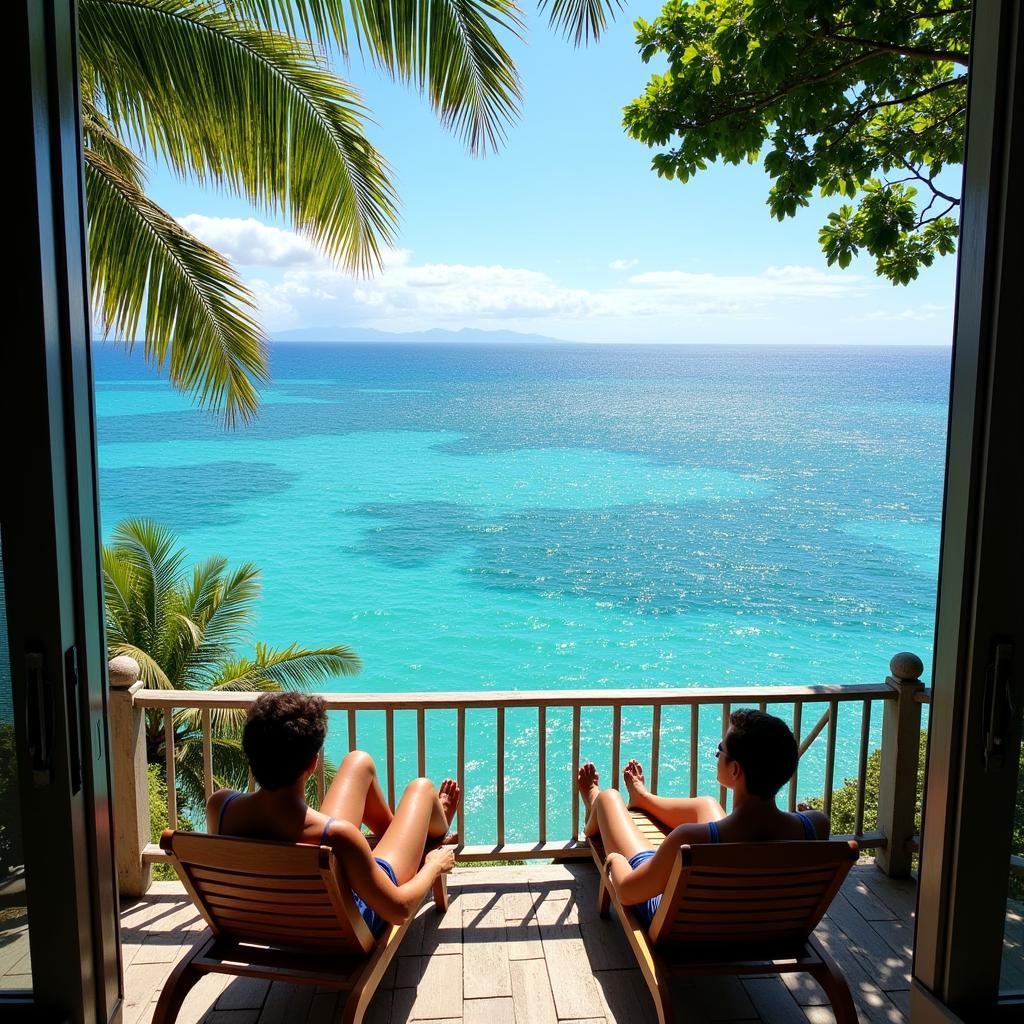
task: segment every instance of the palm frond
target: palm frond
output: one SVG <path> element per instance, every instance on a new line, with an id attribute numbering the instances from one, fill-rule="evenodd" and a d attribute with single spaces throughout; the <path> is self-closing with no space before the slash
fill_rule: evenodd
<path id="1" fill-rule="evenodd" d="M 380 265 L 380 248 L 394 240 L 397 200 L 385 161 L 365 137 L 364 108 L 355 90 L 328 70 L 325 62 L 307 42 L 241 21 L 236 7 L 193 0 L 79 0 L 80 48 L 112 127 L 168 161 L 177 172 L 226 187 L 273 212 L 284 210 L 298 229 L 352 270 L 367 271 Z"/>
<path id="2" fill-rule="evenodd" d="M 474 154 L 496 149 L 504 139 L 506 127 L 516 118 L 522 93 L 514 61 L 498 37 L 501 32 L 520 38 L 524 23 L 521 11 L 513 0 L 364 0 L 230 0 L 229 9 L 242 16 L 290 33 L 300 31 L 321 44 L 335 43 L 346 56 L 349 50 L 349 18 L 358 47 L 370 61 L 404 82 L 414 83 L 425 93 L 444 125 L 464 140 Z"/>
<path id="3" fill-rule="evenodd" d="M 103 585 L 107 642 L 111 646 L 119 642 L 132 642 L 138 639 L 137 621 L 140 600 L 135 569 L 131 563 L 119 557 L 114 549 L 104 546 L 101 555 L 101 566 Z"/>
<path id="4" fill-rule="evenodd" d="M 194 237 L 95 150 L 85 150 L 85 178 L 89 217 L 89 239 L 94 307 L 107 325 L 125 338 L 134 340 L 142 323 L 146 358 L 159 367 L 167 366 L 171 382 L 197 396 L 201 404 L 220 410 L 228 423 L 252 417 L 258 407 L 257 385 L 268 378 L 265 339 L 251 312 L 253 300 L 225 259 L 217 252 Z"/>
<path id="5" fill-rule="evenodd" d="M 110 658 L 126 655 L 134 659 L 139 665 L 141 671 L 140 676 L 147 687 L 167 689 L 174 689 L 173 685 L 161 666 L 146 650 L 133 644 L 125 643 L 119 643 L 107 646 Z"/>
<path id="6" fill-rule="evenodd" d="M 227 737 L 240 737 L 244 726 L 247 712 L 245 708 L 232 708 L 214 707 L 209 709 L 211 716 L 211 735 L 222 738 Z M 201 736 L 202 728 L 202 709 L 192 708 L 182 708 L 174 712 L 175 728 L 187 734 L 195 734 Z"/>
<path id="7" fill-rule="evenodd" d="M 164 627 L 166 606 L 179 583 L 181 567 L 185 551 L 173 549 L 176 542 L 173 533 L 153 520 L 142 518 L 129 518 L 118 523 L 112 532 L 110 548 L 113 557 L 131 567 L 134 572 L 135 587 L 134 598 L 139 613 L 145 621 L 145 628 L 135 642 L 143 643 L 156 655 Z"/>
<path id="8" fill-rule="evenodd" d="M 550 5 L 549 22 L 552 27 L 562 32 L 566 39 L 571 39 L 577 47 L 592 40 L 598 40 L 607 27 L 608 21 L 614 19 L 617 10 L 621 10 L 624 5 L 623 0 L 549 0 L 538 0 L 538 9 L 542 14 Z"/>
<path id="9" fill-rule="evenodd" d="M 121 177 L 131 182 L 137 188 L 141 189 L 145 183 L 145 171 L 143 161 L 114 131 L 107 118 L 89 95 L 83 95 L 81 105 L 83 132 L 85 147 L 94 152 L 107 164 L 115 169 Z"/>
<path id="10" fill-rule="evenodd" d="M 218 677 L 210 688 L 216 690 L 241 691 L 274 691 L 286 689 L 309 689 L 318 683 L 338 675 L 349 676 L 357 674 L 362 666 L 360 657 L 346 645 L 339 645 L 317 649 L 304 649 L 293 643 L 286 648 L 274 649 L 257 642 L 255 658 L 244 658 L 225 663 Z"/>
<path id="11" fill-rule="evenodd" d="M 495 28 L 518 35 L 523 26 L 522 14 L 513 0 L 415 0 L 411 3 L 400 3 L 395 0 L 351 0 L 357 35 L 372 61 L 402 80 L 415 82 L 427 95 L 445 126 L 467 142 L 471 152 L 482 154 L 497 149 L 504 140 L 506 127 L 516 118 L 521 97 L 519 78 L 512 58 L 495 33 Z"/>

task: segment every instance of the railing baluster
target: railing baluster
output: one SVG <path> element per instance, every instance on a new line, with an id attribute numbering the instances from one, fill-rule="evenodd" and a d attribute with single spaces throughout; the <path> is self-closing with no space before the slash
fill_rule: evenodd
<path id="1" fill-rule="evenodd" d="M 357 740 L 357 730 L 356 713 L 355 709 L 349 709 L 347 715 L 348 747 L 350 752 L 356 749 L 358 745 Z"/>
<path id="2" fill-rule="evenodd" d="M 869 699 L 862 703 L 862 716 L 860 746 L 858 758 L 857 794 L 855 816 L 855 835 L 859 836 L 863 834 L 868 750 L 870 739 L 870 724 L 872 703 Z"/>
<path id="3" fill-rule="evenodd" d="M 176 785 L 175 766 L 175 738 L 172 709 L 168 707 L 164 711 L 165 768 L 165 774 L 167 789 L 168 824 L 170 829 L 177 829 Z"/>
<path id="4" fill-rule="evenodd" d="M 723 741 L 729 728 L 731 713 L 731 704 L 727 702 L 722 705 L 722 735 Z M 720 797 L 719 801 L 722 807 L 726 809 L 726 804 L 728 792 L 726 786 L 720 786 Z"/>
<path id="5" fill-rule="evenodd" d="M 829 720 L 830 712 L 826 711 L 817 722 L 805 738 L 800 744 L 798 750 L 798 756 L 802 757 L 807 750 L 822 731 Z"/>
<path id="6" fill-rule="evenodd" d="M 539 840 L 542 844 L 546 842 L 546 760 L 547 756 L 546 733 L 546 709 L 545 705 L 538 705 L 538 759 L 539 777 L 538 786 L 539 790 L 538 809 Z"/>
<path id="7" fill-rule="evenodd" d="M 417 711 L 417 755 L 418 777 L 426 777 L 425 727 L 425 709 L 421 707 Z"/>
<path id="8" fill-rule="evenodd" d="M 321 749 L 318 756 L 315 772 L 316 788 L 318 803 L 318 807 L 322 807 L 324 800 L 326 791 L 325 770 L 325 758 L 323 749 Z"/>
<path id="9" fill-rule="evenodd" d="M 654 704 L 652 711 L 651 770 L 651 792 L 657 794 L 658 780 L 660 749 L 661 711 L 661 704 Z"/>
<path id="10" fill-rule="evenodd" d="M 828 722 L 828 728 L 826 754 L 826 763 L 823 800 L 825 814 L 830 817 L 831 813 L 835 756 L 837 726 L 838 703 L 834 700 L 830 702 L 827 716 Z"/>
<path id="11" fill-rule="evenodd" d="M 256 780 L 250 768 L 247 777 L 247 790 L 250 794 L 256 791 Z"/>
<path id="12" fill-rule="evenodd" d="M 576 840 L 579 835 L 579 815 L 580 801 L 576 781 L 580 751 L 580 729 L 581 705 L 575 704 L 572 710 L 572 740 L 571 773 L 572 813 L 572 839 Z"/>
<path id="13" fill-rule="evenodd" d="M 205 797 L 208 801 L 214 790 L 214 783 L 212 761 L 212 744 L 211 713 L 210 709 L 204 708 L 201 713 L 202 736 L 203 775 Z"/>
<path id="14" fill-rule="evenodd" d="M 790 812 L 794 812 L 796 809 L 798 790 L 798 782 L 800 763 L 799 757 L 789 786 L 788 807 Z M 802 720 L 802 708 L 803 706 L 801 702 L 795 702 L 794 706 L 793 725 L 793 733 L 799 749 Z"/>
<path id="15" fill-rule="evenodd" d="M 767 703 L 764 701 L 759 701 L 759 709 L 761 713 L 767 713 Z"/>
<path id="16" fill-rule="evenodd" d="M 690 797 L 694 799 L 697 795 L 697 773 L 699 729 L 699 705 L 693 704 L 691 708 L 690 761 Z"/>
<path id="17" fill-rule="evenodd" d="M 505 805 L 505 707 L 497 707 L 496 712 L 496 759 L 497 763 L 496 782 L 496 808 L 497 844 L 503 847 L 505 840 L 505 823 L 504 819 Z"/>
<path id="18" fill-rule="evenodd" d="M 389 806 L 393 811 L 395 805 L 395 761 L 394 738 L 394 710 L 389 708 L 385 713 L 387 776 L 387 798 Z"/>
<path id="19" fill-rule="evenodd" d="M 468 844 L 468 838 L 466 812 L 466 805 L 467 801 L 465 771 L 465 750 L 466 710 L 464 706 L 460 706 L 457 710 L 457 780 L 461 796 L 458 813 L 458 825 L 460 842 L 463 846 Z"/>
<path id="20" fill-rule="evenodd" d="M 611 775 L 611 785 L 617 787 L 619 783 L 621 727 L 621 706 L 615 705 L 613 708 L 612 731 L 612 752 Z"/>

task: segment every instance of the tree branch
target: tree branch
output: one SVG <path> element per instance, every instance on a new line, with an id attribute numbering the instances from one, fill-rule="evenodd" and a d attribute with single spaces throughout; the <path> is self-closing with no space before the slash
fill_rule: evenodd
<path id="1" fill-rule="evenodd" d="M 824 39 L 835 42 L 846 43 L 870 48 L 872 54 L 881 53 L 890 53 L 915 58 L 925 59 L 938 62 L 946 61 L 968 66 L 968 56 L 958 51 L 951 51 L 933 50 L 921 47 L 905 46 L 852 36 L 848 36 L 831 33 L 817 33 L 818 37 Z"/>

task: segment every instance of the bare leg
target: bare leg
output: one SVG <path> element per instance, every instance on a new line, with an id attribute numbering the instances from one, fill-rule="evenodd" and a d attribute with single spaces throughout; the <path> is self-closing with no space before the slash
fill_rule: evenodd
<path id="1" fill-rule="evenodd" d="M 623 778 L 628 794 L 629 807 L 643 811 L 672 829 L 684 824 L 705 823 L 719 820 L 727 815 L 719 802 L 712 797 L 678 798 L 661 797 L 650 793 L 646 787 L 642 767 L 637 760 L 633 759 L 628 762 L 623 771 Z"/>
<path id="2" fill-rule="evenodd" d="M 412 781 L 406 788 L 390 823 L 373 852 L 389 862 L 394 870 L 400 884 L 410 880 L 419 869 L 428 838 L 439 839 L 445 836 L 457 809 L 460 795 L 457 783 L 450 779 L 444 780 L 439 794 L 429 779 L 421 778 Z"/>
<path id="3" fill-rule="evenodd" d="M 587 836 L 593 836 L 599 833 L 606 852 L 617 852 L 629 858 L 642 851 L 653 849 L 636 825 L 617 791 L 612 789 L 600 790 L 598 783 L 598 774 L 592 763 L 586 763 L 580 769 L 578 775 L 578 789 L 587 809 L 587 818 L 584 831 Z"/>
<path id="4" fill-rule="evenodd" d="M 357 750 L 349 753 L 342 762 L 324 798 L 320 811 L 325 815 L 347 821 L 359 827 L 365 822 L 376 836 L 381 836 L 391 823 L 393 816 L 380 785 L 372 757 L 366 752 Z"/>

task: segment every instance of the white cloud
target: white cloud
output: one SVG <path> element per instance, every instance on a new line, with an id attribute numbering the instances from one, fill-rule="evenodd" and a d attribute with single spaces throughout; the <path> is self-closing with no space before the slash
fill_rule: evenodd
<path id="1" fill-rule="evenodd" d="M 210 217 L 193 213 L 178 219 L 184 228 L 240 265 L 289 266 L 306 266 L 322 264 L 326 261 L 308 240 L 294 232 L 267 225 L 253 218 L 234 218 Z"/>
<path id="2" fill-rule="evenodd" d="M 838 318 L 865 323 L 852 307 L 852 299 L 878 286 L 858 275 L 809 266 L 773 266 L 751 274 L 718 274 L 669 269 L 643 272 L 624 277 L 611 287 L 572 286 L 542 271 L 499 264 L 417 263 L 408 248 L 385 252 L 381 272 L 370 278 L 355 278 L 318 254 L 302 236 L 249 218 L 213 218 L 191 213 L 180 222 L 242 265 L 267 267 L 267 271 L 247 280 L 260 305 L 262 321 L 268 330 L 339 325 L 359 325 L 399 331 L 438 327 L 506 328 L 604 340 L 677 340 L 683 337 L 737 336 L 740 340 L 767 339 L 772 331 L 788 340 L 796 323 L 814 320 L 831 324 Z M 622 259 L 609 265 L 623 271 L 638 261 Z M 822 312 L 821 303 L 831 304 L 844 299 L 839 309 Z M 759 321 L 758 329 L 738 326 L 742 321 Z"/>
<path id="3" fill-rule="evenodd" d="M 610 269 L 618 271 L 624 271 L 630 269 L 638 264 L 640 260 L 633 258 L 629 259 L 616 259 L 610 262 L 609 265 Z"/>

